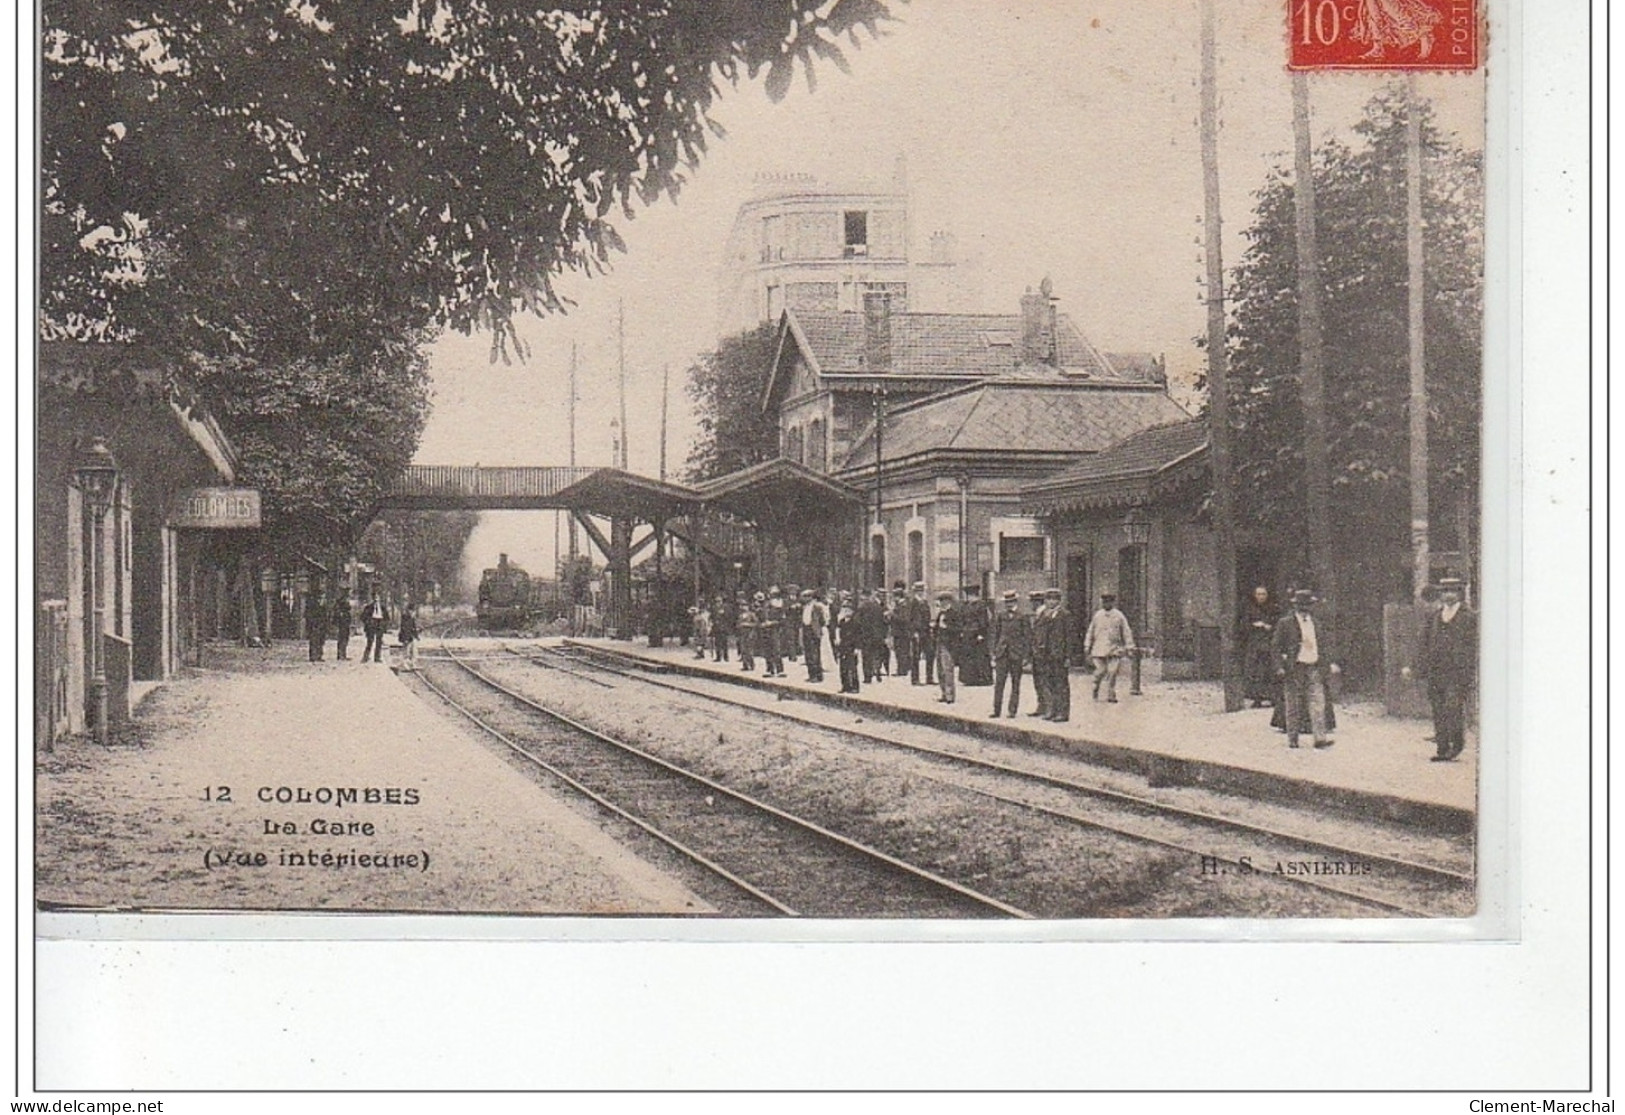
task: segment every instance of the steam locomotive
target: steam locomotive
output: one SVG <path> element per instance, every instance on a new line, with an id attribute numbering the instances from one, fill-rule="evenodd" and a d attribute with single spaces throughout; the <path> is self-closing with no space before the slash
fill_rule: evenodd
<path id="1" fill-rule="evenodd" d="M 502 553 L 497 567 L 484 569 L 479 586 L 476 613 L 479 626 L 487 630 L 515 630 L 525 627 L 532 619 L 535 590 L 532 578 L 522 567 L 509 561 L 507 553 Z"/>

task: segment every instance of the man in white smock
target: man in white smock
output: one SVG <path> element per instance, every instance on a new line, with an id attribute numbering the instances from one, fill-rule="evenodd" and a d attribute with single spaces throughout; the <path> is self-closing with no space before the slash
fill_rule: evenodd
<path id="1" fill-rule="evenodd" d="M 1103 683 L 1105 683 L 1108 703 L 1117 703 L 1116 686 L 1123 658 L 1135 647 L 1134 635 L 1126 616 L 1116 607 L 1116 594 L 1102 593 L 1101 606 L 1092 616 L 1085 638 L 1085 644 L 1095 670 L 1093 698 L 1099 700 Z"/>

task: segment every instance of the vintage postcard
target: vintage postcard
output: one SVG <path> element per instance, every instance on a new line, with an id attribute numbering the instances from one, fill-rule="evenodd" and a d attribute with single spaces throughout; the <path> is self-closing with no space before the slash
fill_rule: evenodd
<path id="1" fill-rule="evenodd" d="M 1408 938 L 1448 925 L 1504 933 L 1504 838 L 1505 716 L 1479 699 L 1506 664 L 1483 637 L 1507 574 L 1485 532 L 1485 401 L 1507 363 L 1487 350 L 1487 11 L 1467 0 L 987 4 L 852 0 L 610 7 L 45 2 L 42 8 L 34 503 L 33 899 L 46 937 L 134 914 L 412 914 L 746 922 L 767 938 L 785 918 L 841 919 L 977 937 L 1029 920 L 1063 935 L 1131 921 L 1138 938 L 1260 921 L 1266 935 Z"/>
<path id="2" fill-rule="evenodd" d="M 45 0 L 20 38 L 38 130 L 21 171 L 35 201 L 28 547 L 32 697 L 17 760 L 21 788 L 17 1088 L 392 1089 L 391 1110 L 442 1109 L 413 1088 L 1581 1089 L 1598 1083 L 1588 987 L 1586 702 L 1576 615 L 1585 580 L 1583 378 L 1583 9 L 1490 0 L 677 0 L 572 4 Z"/>

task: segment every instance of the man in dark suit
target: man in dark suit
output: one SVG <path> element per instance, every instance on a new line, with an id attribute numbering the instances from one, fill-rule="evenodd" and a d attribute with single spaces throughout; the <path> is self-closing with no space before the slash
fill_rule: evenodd
<path id="1" fill-rule="evenodd" d="M 911 679 L 914 684 L 933 684 L 935 679 L 936 651 L 934 641 L 933 617 L 925 582 L 916 582 L 913 587 L 913 594 L 909 601 L 911 647 L 915 660 L 911 668 Z"/>
<path id="2" fill-rule="evenodd" d="M 323 652 L 327 633 L 328 609 L 319 594 L 311 593 L 307 599 L 305 617 L 308 640 L 308 657 L 311 662 L 323 661 Z"/>
<path id="3" fill-rule="evenodd" d="M 361 618 L 366 641 L 362 661 L 364 663 L 370 660 L 376 663 L 381 663 L 384 636 L 387 631 L 390 617 L 389 608 L 375 586 L 371 591 L 368 602 L 364 605 Z"/>
<path id="4" fill-rule="evenodd" d="M 887 626 L 884 607 L 880 599 L 880 589 L 863 593 L 861 600 L 856 603 L 854 611 L 854 632 L 862 664 L 861 671 L 864 683 L 871 684 L 878 682 L 882 672 L 882 662 L 887 652 L 885 643 Z"/>
<path id="5" fill-rule="evenodd" d="M 956 603 L 952 592 L 944 590 L 938 593 L 939 606 L 932 622 L 932 644 L 935 650 L 937 675 L 940 691 L 939 702 L 954 704 L 956 697 L 956 660 L 959 650 L 963 613 L 961 607 Z"/>
<path id="6" fill-rule="evenodd" d="M 1034 621 L 1033 661 L 1035 678 L 1043 678 L 1044 693 L 1041 698 L 1044 709 L 1043 719 L 1054 722 L 1067 722 L 1070 716 L 1070 669 L 1072 650 L 1072 616 L 1062 603 L 1060 588 L 1049 588 L 1045 594 L 1045 605 Z"/>
<path id="7" fill-rule="evenodd" d="M 1033 634 L 1031 619 L 1020 611 L 1018 593 L 1009 589 L 1002 596 L 1002 610 L 993 617 L 989 637 L 994 675 L 994 700 L 991 718 L 999 718 L 1007 680 L 1010 684 L 1008 715 L 1012 717 L 1017 715 L 1023 670 L 1032 656 Z"/>
<path id="8" fill-rule="evenodd" d="M 1476 614 L 1461 602 L 1462 581 L 1458 578 L 1444 577 L 1437 583 L 1440 607 L 1429 615 L 1424 625 L 1416 673 L 1426 681 L 1434 718 L 1436 754 L 1430 760 L 1438 762 L 1455 760 L 1465 748 L 1466 707 L 1476 672 L 1478 649 L 1478 626 Z M 1412 671 L 1407 667 L 1403 672 L 1409 677 Z"/>
<path id="9" fill-rule="evenodd" d="M 347 649 L 351 633 L 352 613 L 347 593 L 341 590 L 334 603 L 330 613 L 331 624 L 336 640 L 336 657 L 340 660 L 348 660 Z"/>
<path id="10" fill-rule="evenodd" d="M 896 581 L 893 587 L 890 610 L 887 615 L 887 627 L 891 640 L 894 663 L 892 672 L 897 678 L 908 672 L 914 683 L 918 684 L 917 656 L 913 645 L 912 610 L 905 581 Z"/>
<path id="11" fill-rule="evenodd" d="M 1035 710 L 1027 715 L 1034 717 L 1044 717 L 1048 715 L 1047 702 L 1047 682 L 1041 675 L 1038 661 L 1034 655 L 1031 660 L 1031 671 L 1036 700 Z M 1029 620 L 1033 635 L 1033 643 L 1036 648 L 1040 621 L 1044 609 L 1045 595 L 1042 590 L 1033 590 L 1028 593 L 1029 611 Z"/>
<path id="12" fill-rule="evenodd" d="M 1330 635 L 1323 625 L 1317 625 L 1313 615 L 1314 593 L 1306 589 L 1298 589 L 1292 595 L 1292 611 L 1278 622 L 1272 640 L 1277 662 L 1276 671 L 1285 689 L 1285 718 L 1289 747 L 1296 748 L 1306 718 L 1317 748 L 1331 747 L 1334 741 L 1328 735 L 1328 709 L 1327 678 L 1341 671 L 1332 656 Z"/>

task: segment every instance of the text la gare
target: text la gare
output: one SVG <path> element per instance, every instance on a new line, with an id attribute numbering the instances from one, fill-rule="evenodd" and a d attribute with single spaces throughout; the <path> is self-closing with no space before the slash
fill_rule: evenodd
<path id="1" fill-rule="evenodd" d="M 311 835 L 354 836 L 372 837 L 376 835 L 375 824 L 369 821 L 343 820 L 330 820 L 318 818 L 309 822 L 303 831 Z M 299 835 L 302 831 L 296 822 L 265 819 L 263 823 L 264 835 Z"/>

